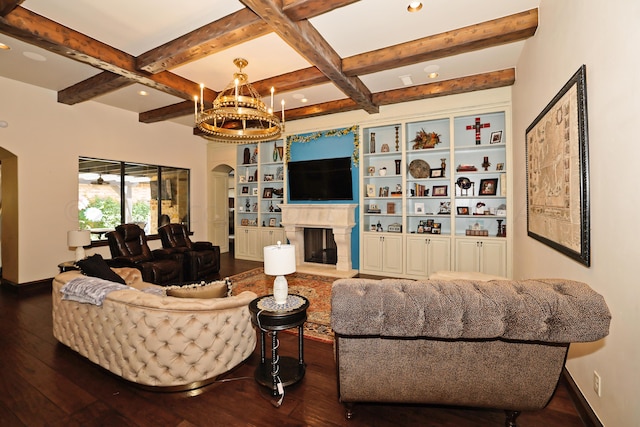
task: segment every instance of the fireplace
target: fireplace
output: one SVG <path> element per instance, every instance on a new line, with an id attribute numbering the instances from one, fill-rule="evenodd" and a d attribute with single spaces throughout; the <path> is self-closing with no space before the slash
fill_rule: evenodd
<path id="1" fill-rule="evenodd" d="M 323 264 L 331 264 L 335 265 L 337 262 L 337 246 L 334 239 L 332 229 L 322 228 L 304 228 L 304 261 L 307 262 Z"/>
<path id="2" fill-rule="evenodd" d="M 352 269 L 351 233 L 355 223 L 355 212 L 356 204 L 283 204 L 278 206 L 282 209 L 282 224 L 285 229 L 286 236 L 290 243 L 296 247 L 296 257 L 297 271 L 331 275 L 342 277 L 354 277 L 358 271 Z M 305 229 L 330 229 L 335 243 L 335 264 L 329 264 L 305 261 Z M 333 249 L 326 246 L 322 249 L 328 249 L 327 256 L 332 255 Z"/>

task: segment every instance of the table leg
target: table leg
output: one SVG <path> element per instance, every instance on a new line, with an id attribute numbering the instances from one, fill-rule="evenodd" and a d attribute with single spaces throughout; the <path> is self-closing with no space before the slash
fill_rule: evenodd
<path id="1" fill-rule="evenodd" d="M 301 368 L 304 366 L 303 345 L 303 325 L 298 326 L 299 331 L 298 336 L 299 352 L 299 356 L 298 361 Z"/>
<path id="2" fill-rule="evenodd" d="M 266 361 L 265 352 L 265 332 L 262 330 L 260 330 L 260 351 L 261 357 L 260 361 L 261 365 L 264 365 Z"/>
<path id="3" fill-rule="evenodd" d="M 278 389 L 277 384 L 278 386 L 279 365 L 278 346 L 277 331 L 272 331 L 272 369 L 271 373 L 272 377 L 272 395 L 275 396 L 279 395 Z"/>

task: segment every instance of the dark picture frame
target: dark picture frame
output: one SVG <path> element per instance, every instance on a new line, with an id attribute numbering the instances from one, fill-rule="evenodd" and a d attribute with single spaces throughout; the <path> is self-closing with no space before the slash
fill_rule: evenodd
<path id="1" fill-rule="evenodd" d="M 263 198 L 268 199 L 272 198 L 273 194 L 273 188 L 269 187 L 265 187 L 263 191 Z"/>
<path id="2" fill-rule="evenodd" d="M 503 131 L 501 130 L 497 131 L 495 131 L 491 133 L 490 140 L 490 144 L 498 144 L 502 142 L 502 135 Z"/>
<path id="3" fill-rule="evenodd" d="M 448 186 L 446 185 L 439 185 L 437 186 L 433 186 L 432 189 L 432 196 L 448 196 Z"/>
<path id="4" fill-rule="evenodd" d="M 491 178 L 489 179 L 481 179 L 480 184 L 479 195 L 484 196 L 494 196 L 497 194 L 498 178 Z"/>
<path id="5" fill-rule="evenodd" d="M 243 193 L 241 194 L 248 194 L 249 192 L 249 187 L 247 186 L 242 186 L 241 192 Z"/>
<path id="6" fill-rule="evenodd" d="M 444 176 L 444 170 L 441 168 L 431 168 L 430 171 L 429 177 L 432 178 L 443 178 Z"/>
<path id="7" fill-rule="evenodd" d="M 526 130 L 527 204 L 527 228 L 528 236 L 545 244 L 588 267 L 591 263 L 590 248 L 589 171 L 586 78 L 586 66 L 582 65 L 536 118 Z"/>
<path id="8" fill-rule="evenodd" d="M 469 215 L 470 212 L 469 207 L 465 206 L 464 207 L 460 206 L 461 207 L 457 207 L 457 214 L 460 215 Z"/>

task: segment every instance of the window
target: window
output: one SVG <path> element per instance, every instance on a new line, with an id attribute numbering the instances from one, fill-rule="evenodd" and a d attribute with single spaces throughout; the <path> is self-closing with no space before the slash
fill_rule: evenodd
<path id="1" fill-rule="evenodd" d="M 104 240 L 106 233 L 122 223 L 136 223 L 149 235 L 157 234 L 158 227 L 167 223 L 184 223 L 189 230 L 189 169 L 123 162 L 79 157 L 79 198 L 78 215 L 80 228 L 91 230 L 92 240 Z"/>

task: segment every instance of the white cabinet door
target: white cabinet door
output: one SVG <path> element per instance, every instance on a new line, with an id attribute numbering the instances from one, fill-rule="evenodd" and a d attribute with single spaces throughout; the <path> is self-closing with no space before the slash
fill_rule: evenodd
<path id="1" fill-rule="evenodd" d="M 450 270 L 450 261 L 451 257 L 450 246 L 450 238 L 426 236 L 407 236 L 406 267 L 406 274 L 421 279 L 426 279 L 431 274 L 437 271 Z"/>
<path id="2" fill-rule="evenodd" d="M 262 260 L 262 249 L 257 227 L 240 227 L 235 234 L 235 257 L 241 259 L 254 260 L 258 261 Z"/>
<path id="3" fill-rule="evenodd" d="M 440 271 L 446 271 L 451 270 L 451 240 L 448 238 L 430 237 L 429 241 L 427 257 L 427 277 L 433 273 Z"/>
<path id="4" fill-rule="evenodd" d="M 506 277 L 506 241 L 490 240 L 456 239 L 456 271 L 477 272 Z"/>
<path id="5" fill-rule="evenodd" d="M 363 233 L 363 246 L 361 249 L 363 253 L 363 261 L 362 270 L 373 272 L 378 272 L 382 271 L 382 252 L 381 235 L 376 233 Z"/>
<path id="6" fill-rule="evenodd" d="M 486 241 L 482 241 L 480 262 L 481 272 L 488 274 L 506 277 L 506 241 L 484 240 Z"/>
<path id="7" fill-rule="evenodd" d="M 408 236 L 407 239 L 406 262 L 406 272 L 408 275 L 428 278 L 427 270 L 428 271 L 427 263 L 428 243 L 428 237 L 416 236 Z"/>
<path id="8" fill-rule="evenodd" d="M 382 246 L 383 250 L 382 257 L 383 266 L 382 270 L 386 273 L 403 273 L 403 240 L 402 235 L 391 235 L 387 232 L 382 238 Z"/>
<path id="9" fill-rule="evenodd" d="M 479 243 L 477 240 L 463 239 L 456 239 L 455 268 L 456 271 L 465 272 L 477 272 L 480 270 L 479 259 Z"/>

